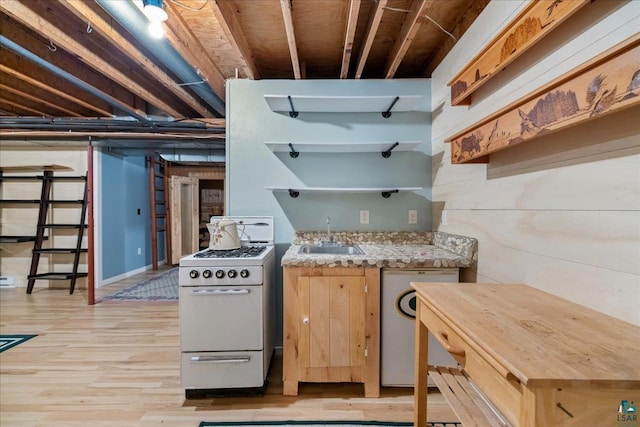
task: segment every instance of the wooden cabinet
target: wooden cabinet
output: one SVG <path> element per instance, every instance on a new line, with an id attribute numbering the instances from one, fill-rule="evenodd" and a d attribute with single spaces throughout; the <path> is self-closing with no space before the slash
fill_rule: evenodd
<path id="1" fill-rule="evenodd" d="M 366 397 L 379 397 L 379 316 L 380 274 L 377 268 L 286 268 L 284 270 L 284 292 L 283 395 L 298 395 L 298 382 L 363 382 Z"/>

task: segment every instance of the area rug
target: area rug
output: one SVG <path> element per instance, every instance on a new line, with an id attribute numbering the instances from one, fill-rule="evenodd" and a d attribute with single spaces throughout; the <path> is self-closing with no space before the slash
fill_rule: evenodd
<path id="1" fill-rule="evenodd" d="M 38 335 L 0 335 L 0 353 L 5 351 L 22 343 Z"/>
<path id="2" fill-rule="evenodd" d="M 113 294 L 104 297 L 101 301 L 112 300 L 161 301 L 178 301 L 178 278 L 179 268 L 176 267 L 155 277 L 121 290 Z"/>
<path id="3" fill-rule="evenodd" d="M 324 426 L 331 427 L 413 427 L 413 422 L 392 422 L 370 421 L 294 421 L 290 420 L 288 421 L 258 421 L 236 422 L 208 422 L 204 421 L 199 424 L 199 427 L 231 427 L 235 426 L 250 427 L 261 427 L 268 426 L 272 427 L 279 426 L 312 427 L 320 427 Z M 458 422 L 427 422 L 427 426 L 436 427 L 446 427 L 463 426 Z"/>

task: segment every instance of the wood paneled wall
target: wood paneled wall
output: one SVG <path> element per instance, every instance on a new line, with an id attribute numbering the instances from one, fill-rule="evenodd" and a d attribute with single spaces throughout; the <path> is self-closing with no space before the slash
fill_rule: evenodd
<path id="1" fill-rule="evenodd" d="M 479 242 L 478 269 L 461 278 L 466 281 L 502 283 L 525 283 L 632 323 L 640 324 L 640 147 L 639 108 L 621 112 L 541 138 L 537 141 L 492 155 L 490 164 L 451 165 L 450 147 L 442 141 L 446 138 L 634 34 L 640 17 L 640 10 L 634 2 L 593 2 L 578 12 L 538 45 L 518 59 L 476 93 L 472 106 L 451 107 L 446 82 L 527 3 L 492 1 L 434 73 L 432 82 L 433 102 L 433 229 L 477 238 Z M 446 224 L 441 221 L 442 211 L 446 211 Z"/>
<path id="2" fill-rule="evenodd" d="M 54 175 L 85 175 L 87 171 L 87 148 L 37 149 L 15 149 L 0 147 L 0 166 L 45 165 L 55 164 L 72 168 L 72 172 L 55 172 Z M 2 244 L 0 251 L 0 275 L 14 277 L 16 287 L 26 288 L 34 242 Z M 0 207 L 0 228 L 2 235 L 35 235 L 38 213 L 38 204 L 23 206 Z M 2 184 L 2 198 L 39 199 L 43 181 L 7 182 Z M 74 256 L 58 255 L 52 256 L 42 255 L 39 264 L 39 272 L 54 271 L 70 271 Z M 52 189 L 52 197 L 58 199 L 82 199 L 83 183 L 77 182 L 56 182 Z M 78 223 L 80 218 L 78 208 L 59 205 L 50 211 L 49 218 L 56 223 Z M 71 247 L 76 244 L 77 230 L 63 230 L 56 233 L 53 240 L 56 247 Z M 69 281 L 49 281 L 49 286 L 69 288 Z M 86 288 L 86 278 L 80 278 L 76 285 L 76 289 Z M 34 290 L 48 286 L 47 281 L 37 280 Z M 81 258 L 80 271 L 86 271 L 86 253 Z M 86 232 L 84 246 L 87 247 Z M 36 173 L 28 173 L 24 175 L 33 175 Z M 45 242 L 46 246 L 52 242 Z"/>

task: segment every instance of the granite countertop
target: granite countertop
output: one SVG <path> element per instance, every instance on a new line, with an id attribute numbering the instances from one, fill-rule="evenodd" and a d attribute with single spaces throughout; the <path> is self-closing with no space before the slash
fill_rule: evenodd
<path id="1" fill-rule="evenodd" d="M 281 265 L 287 267 L 364 267 L 387 268 L 459 268 L 470 267 L 477 259 L 477 241 L 472 238 L 437 232 L 412 233 L 406 232 L 392 232 L 368 233 L 344 232 L 339 234 L 340 241 L 346 244 L 357 244 L 365 253 L 361 255 L 307 254 L 297 254 L 301 244 L 311 244 L 318 243 L 321 233 L 314 232 L 298 232 L 294 241 L 282 258 Z"/>

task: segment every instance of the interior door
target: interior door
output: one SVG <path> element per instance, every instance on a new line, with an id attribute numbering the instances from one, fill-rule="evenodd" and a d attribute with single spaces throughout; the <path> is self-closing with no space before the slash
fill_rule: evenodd
<path id="1" fill-rule="evenodd" d="M 300 329 L 299 346 L 299 357 L 302 367 L 352 367 L 364 365 L 365 333 L 365 279 L 361 276 L 336 276 L 332 277 L 299 277 L 298 282 L 298 294 L 303 324 Z"/>
<path id="2" fill-rule="evenodd" d="M 197 252 L 199 248 L 199 213 L 198 184 L 199 180 L 196 178 L 180 176 L 170 176 L 170 192 L 169 196 L 170 200 L 171 248 L 171 264 L 178 264 L 181 257 Z"/>

